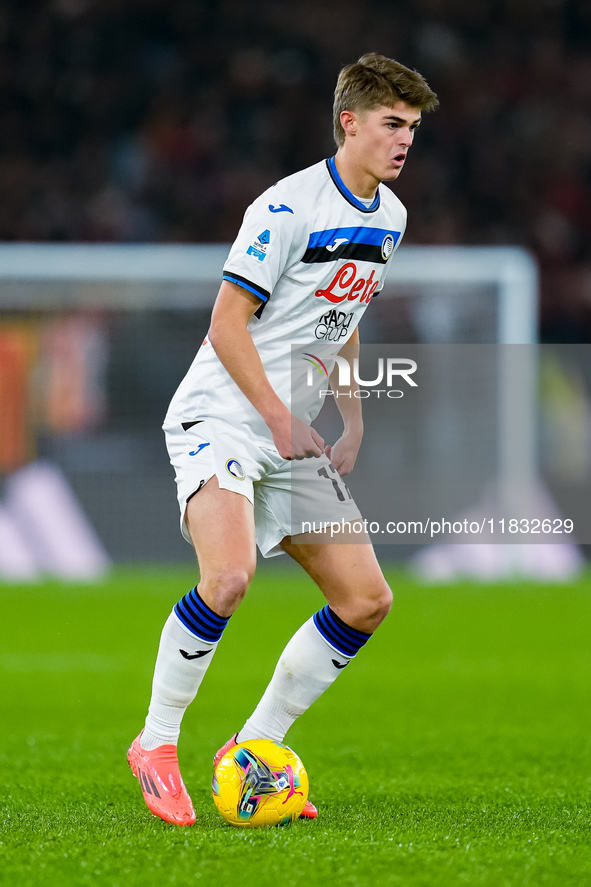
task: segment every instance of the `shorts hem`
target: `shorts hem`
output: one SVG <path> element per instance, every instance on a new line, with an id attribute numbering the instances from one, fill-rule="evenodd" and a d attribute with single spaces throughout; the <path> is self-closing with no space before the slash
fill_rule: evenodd
<path id="1" fill-rule="evenodd" d="M 185 520 L 187 506 L 190 500 L 199 493 L 208 482 L 215 476 L 218 480 L 219 489 L 225 489 L 243 496 L 254 506 L 253 498 L 248 493 L 248 488 L 243 491 L 237 489 L 224 479 L 218 472 L 214 471 L 207 479 L 201 479 L 199 486 L 185 497 L 183 497 L 184 505 L 180 517 L 180 530 L 183 537 L 189 544 L 193 545 Z"/>
<path id="2" fill-rule="evenodd" d="M 286 534 L 282 533 L 283 534 L 277 534 L 270 542 L 266 542 L 263 547 L 257 540 L 257 546 L 262 556 L 266 559 L 287 554 L 280 546 L 281 541 L 285 538 Z"/>

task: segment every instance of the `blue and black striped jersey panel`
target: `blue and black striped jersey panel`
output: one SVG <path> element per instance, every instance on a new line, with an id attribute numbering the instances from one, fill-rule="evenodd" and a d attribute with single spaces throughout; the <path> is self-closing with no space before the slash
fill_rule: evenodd
<path id="1" fill-rule="evenodd" d="M 385 264 L 401 236 L 401 232 L 371 227 L 344 227 L 315 232 L 310 235 L 307 248 L 301 261 L 305 263 L 318 263 L 331 262 L 343 259 L 354 259 L 381 264 Z M 386 241 L 389 248 L 384 248 Z"/>
<path id="2" fill-rule="evenodd" d="M 223 280 L 233 283 L 245 289 L 266 303 L 270 297 L 270 292 L 264 289 L 259 285 L 236 273 L 224 270 L 223 275 Z"/>

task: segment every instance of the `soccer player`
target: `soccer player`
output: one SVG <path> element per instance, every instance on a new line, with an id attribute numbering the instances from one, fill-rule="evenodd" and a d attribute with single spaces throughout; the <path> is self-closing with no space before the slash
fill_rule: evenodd
<path id="1" fill-rule="evenodd" d="M 291 529 L 291 491 L 314 507 L 314 516 L 333 522 L 361 517 L 340 478 L 352 471 L 362 438 L 360 398 L 337 398 L 344 425 L 342 436 L 330 447 L 310 425 L 321 405 L 317 386 L 294 385 L 298 408 L 292 403 L 291 345 L 302 346 L 304 371 L 323 345 L 322 367 L 330 375 L 340 349 L 358 343 L 358 322 L 379 289 L 406 226 L 406 210 L 394 194 L 380 183 L 396 181 L 404 165 L 423 111 L 433 110 L 439 102 L 421 75 L 392 60 L 371 52 L 340 71 L 334 101 L 335 156 L 284 179 L 263 193 L 249 208 L 226 263 L 207 338 L 173 398 L 163 426 L 169 452 L 175 470 L 183 536 L 195 546 L 201 581 L 174 606 L 161 635 L 146 726 L 129 748 L 128 761 L 152 813 L 179 826 L 195 823 L 195 813 L 178 768 L 177 745 L 183 714 L 195 696 L 227 624 L 245 594 L 255 570 L 256 544 L 265 558 L 285 552 L 298 562 L 319 586 L 328 604 L 302 625 L 288 643 L 259 704 L 243 726 L 215 755 L 214 763 L 236 743 L 257 737 L 282 741 L 290 726 L 337 678 L 389 612 L 392 596 L 368 539 L 359 544 L 325 541 L 322 535 L 312 544 Z M 314 819 L 317 809 L 308 801 L 301 816 Z"/>

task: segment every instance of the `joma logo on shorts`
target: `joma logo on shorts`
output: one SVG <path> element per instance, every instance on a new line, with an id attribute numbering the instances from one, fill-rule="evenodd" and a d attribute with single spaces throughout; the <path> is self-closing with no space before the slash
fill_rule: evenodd
<path id="1" fill-rule="evenodd" d="M 352 262 L 348 262 L 340 268 L 327 288 L 316 291 L 315 296 L 325 298 L 332 303 L 339 303 L 345 300 L 352 301 L 358 299 L 362 302 L 369 302 L 378 287 L 379 280 L 374 280 L 374 269 L 368 278 L 357 277 L 357 266 Z"/>
<path id="2" fill-rule="evenodd" d="M 208 446 L 210 446 L 210 443 L 202 443 L 198 445 L 197 449 L 189 452 L 189 456 L 194 456 L 198 455 L 201 450 Z"/>

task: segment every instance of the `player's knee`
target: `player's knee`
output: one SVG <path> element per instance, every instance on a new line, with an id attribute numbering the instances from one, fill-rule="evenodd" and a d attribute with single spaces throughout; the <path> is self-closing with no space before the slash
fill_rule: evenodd
<path id="1" fill-rule="evenodd" d="M 374 631 L 388 615 L 392 606 L 393 600 L 393 595 L 391 589 L 384 580 L 380 587 L 371 589 L 371 592 L 366 595 L 364 601 L 364 616 L 368 631 Z"/>
<path id="2" fill-rule="evenodd" d="M 209 599 L 213 602 L 213 610 L 221 615 L 232 613 L 238 606 L 244 597 L 254 574 L 254 569 L 239 567 L 231 567 L 218 571 L 214 576 L 202 577 L 201 588 L 204 581 Z"/>
<path id="3" fill-rule="evenodd" d="M 393 598 L 391 589 L 383 578 L 369 583 L 365 586 L 357 586 L 354 593 L 347 602 L 333 607 L 336 613 L 350 626 L 364 632 L 373 633 L 388 614 L 392 606 Z"/>

